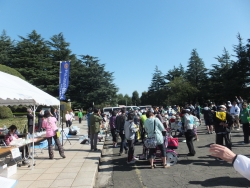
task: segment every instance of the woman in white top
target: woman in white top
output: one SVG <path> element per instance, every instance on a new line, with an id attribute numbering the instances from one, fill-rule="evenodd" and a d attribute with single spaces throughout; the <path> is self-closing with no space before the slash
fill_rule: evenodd
<path id="1" fill-rule="evenodd" d="M 194 149 L 193 142 L 193 138 L 195 135 L 193 128 L 194 128 L 194 119 L 192 115 L 190 115 L 191 113 L 189 109 L 185 109 L 185 113 L 186 112 L 184 116 L 184 128 L 186 140 L 186 143 L 189 150 L 188 156 L 194 156 L 196 153 Z"/>
<path id="2" fill-rule="evenodd" d="M 67 111 L 65 115 L 66 125 L 66 127 L 70 127 L 71 125 L 71 117 L 72 117 L 69 113 L 69 111 Z"/>

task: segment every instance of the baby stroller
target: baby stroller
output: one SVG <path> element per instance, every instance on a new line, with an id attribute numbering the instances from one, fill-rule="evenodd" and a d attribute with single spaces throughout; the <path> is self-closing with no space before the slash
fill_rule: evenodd
<path id="1" fill-rule="evenodd" d="M 179 132 L 178 138 L 179 137 L 181 137 L 179 136 L 184 134 L 184 132 L 181 120 L 182 119 L 178 118 L 172 117 L 170 120 L 171 124 L 170 125 L 170 131 L 169 131 L 171 136 L 173 136 L 173 132 L 174 133 L 174 137 L 177 137 L 177 132 Z"/>
<path id="2" fill-rule="evenodd" d="M 163 131 L 162 133 L 164 141 L 164 145 L 166 150 L 166 158 L 167 158 L 166 162 L 168 166 L 171 166 L 177 163 L 178 159 L 178 155 L 176 151 L 173 149 L 177 149 L 178 148 L 178 138 L 173 138 L 170 134 L 168 129 L 167 131 Z M 140 160 L 148 160 L 149 150 L 150 149 L 146 147 L 144 143 L 143 146 L 143 152 L 139 157 Z M 155 162 L 156 162 L 160 161 L 157 159 L 161 158 L 161 152 L 157 147 L 156 149 L 156 154 L 155 152 L 156 159 L 155 157 Z M 175 142 L 174 146 L 172 143 L 170 145 L 169 141 L 171 142 L 175 141 L 177 144 Z"/>

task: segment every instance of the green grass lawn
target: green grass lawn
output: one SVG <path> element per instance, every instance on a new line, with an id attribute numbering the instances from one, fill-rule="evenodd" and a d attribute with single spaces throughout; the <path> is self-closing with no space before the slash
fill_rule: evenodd
<path id="1" fill-rule="evenodd" d="M 5 124 L 7 128 L 11 125 L 16 125 L 19 131 L 19 132 L 23 132 L 23 131 L 25 127 L 26 124 L 27 126 L 27 117 L 14 117 L 12 118 L 0 119 L 0 127 L 4 127 Z M 37 124 L 37 119 L 36 122 Z"/>

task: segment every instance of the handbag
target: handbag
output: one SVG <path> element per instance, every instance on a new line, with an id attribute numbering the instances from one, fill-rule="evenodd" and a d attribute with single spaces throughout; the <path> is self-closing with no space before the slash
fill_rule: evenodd
<path id="1" fill-rule="evenodd" d="M 157 144 L 155 137 L 156 136 L 155 133 L 155 119 L 153 125 L 154 123 L 154 136 L 150 138 L 147 138 L 144 142 L 145 147 L 148 148 L 156 148 Z"/>
<path id="2" fill-rule="evenodd" d="M 177 149 L 178 147 L 178 138 L 168 137 L 168 144 L 167 148 L 172 149 Z"/>
<path id="3" fill-rule="evenodd" d="M 59 139 L 60 135 L 60 132 L 57 128 L 57 130 L 55 130 L 56 135 Z"/>

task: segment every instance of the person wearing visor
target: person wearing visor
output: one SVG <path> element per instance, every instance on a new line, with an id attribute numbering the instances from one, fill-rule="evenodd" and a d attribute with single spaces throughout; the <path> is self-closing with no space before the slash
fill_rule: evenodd
<path id="1" fill-rule="evenodd" d="M 213 117 L 214 123 L 214 127 L 216 135 L 216 144 L 222 145 L 223 147 L 223 139 L 224 137 L 226 147 L 230 149 L 231 151 L 232 144 L 230 138 L 230 134 L 233 123 L 233 119 L 231 114 L 230 113 L 226 111 L 226 106 L 224 105 L 220 105 L 219 107 L 219 111 L 217 111 L 215 112 Z"/>

